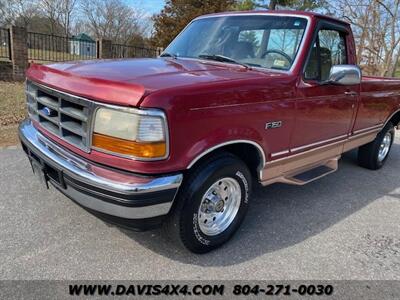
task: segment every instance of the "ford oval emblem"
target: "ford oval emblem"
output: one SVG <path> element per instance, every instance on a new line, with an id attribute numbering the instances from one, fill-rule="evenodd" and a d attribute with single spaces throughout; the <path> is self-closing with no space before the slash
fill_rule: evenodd
<path id="1" fill-rule="evenodd" d="M 49 109 L 51 108 L 45 107 L 42 109 L 43 114 L 50 117 L 52 115 L 52 111 Z"/>

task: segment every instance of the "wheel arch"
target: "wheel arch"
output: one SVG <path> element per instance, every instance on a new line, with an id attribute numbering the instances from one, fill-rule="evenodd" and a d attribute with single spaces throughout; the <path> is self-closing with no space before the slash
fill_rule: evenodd
<path id="1" fill-rule="evenodd" d="M 260 180 L 260 175 L 261 171 L 264 167 L 266 162 L 266 158 L 265 153 L 261 145 L 256 142 L 249 140 L 239 139 L 237 140 L 233 140 L 217 144 L 205 150 L 198 155 L 191 161 L 187 167 L 187 169 L 191 169 L 200 162 L 212 155 L 224 151 L 229 152 L 237 156 L 246 163 L 250 170 L 251 174 Z"/>
<path id="2" fill-rule="evenodd" d="M 385 122 L 383 127 L 385 127 L 390 121 L 393 125 L 394 126 L 398 126 L 400 123 L 400 109 L 399 109 L 395 111 L 394 111 Z"/>

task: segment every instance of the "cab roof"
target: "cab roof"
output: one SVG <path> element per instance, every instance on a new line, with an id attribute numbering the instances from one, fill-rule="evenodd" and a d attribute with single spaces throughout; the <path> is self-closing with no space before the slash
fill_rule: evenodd
<path id="1" fill-rule="evenodd" d="M 249 11 L 232 11 L 216 13 L 203 15 L 196 18 L 196 19 L 207 18 L 207 17 L 230 16 L 252 14 L 269 15 L 267 14 L 276 15 L 280 15 L 278 14 L 285 15 L 301 16 L 305 17 L 323 19 L 327 20 L 341 23 L 346 25 L 350 25 L 350 23 L 349 22 L 332 17 L 313 12 L 300 11 L 290 10 L 251 10 Z"/>

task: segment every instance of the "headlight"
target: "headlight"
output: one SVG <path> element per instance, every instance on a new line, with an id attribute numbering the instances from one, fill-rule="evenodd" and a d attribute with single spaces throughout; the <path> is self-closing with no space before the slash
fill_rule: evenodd
<path id="1" fill-rule="evenodd" d="M 92 141 L 92 147 L 98 150 L 102 150 L 120 155 L 127 156 L 139 159 L 159 159 L 167 157 L 167 140 L 166 123 L 164 115 L 161 111 L 151 110 L 144 110 L 140 111 L 136 109 L 130 109 L 126 111 L 108 108 L 99 108 L 96 113 Z"/>

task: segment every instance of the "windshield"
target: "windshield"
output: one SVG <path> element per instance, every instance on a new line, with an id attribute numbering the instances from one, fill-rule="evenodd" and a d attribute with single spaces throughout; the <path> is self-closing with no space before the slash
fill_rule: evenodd
<path id="1" fill-rule="evenodd" d="M 289 70 L 293 64 L 307 24 L 307 19 L 298 17 L 257 15 L 242 15 L 236 16 L 212 17 L 200 19 L 193 22 L 167 47 L 164 53 L 176 57 L 182 57 L 208 59 L 272 69 Z"/>

